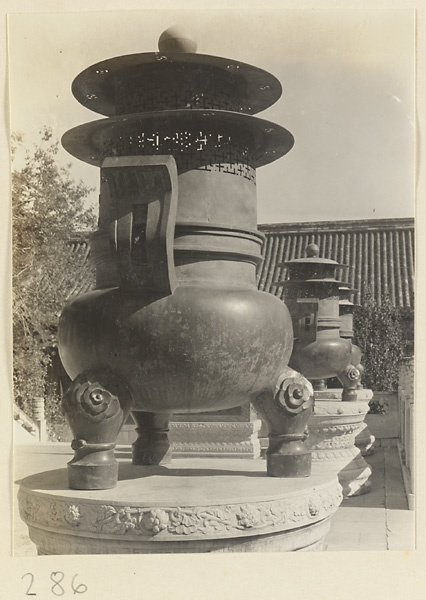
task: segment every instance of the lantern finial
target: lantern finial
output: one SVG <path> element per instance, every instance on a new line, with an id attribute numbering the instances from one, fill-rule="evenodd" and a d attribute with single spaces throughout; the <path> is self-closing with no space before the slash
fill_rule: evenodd
<path id="1" fill-rule="evenodd" d="M 197 43 L 183 28 L 177 25 L 174 25 L 163 32 L 160 36 L 158 42 L 159 52 L 181 53 L 195 53 L 197 50 Z"/>
<path id="2" fill-rule="evenodd" d="M 310 243 L 306 248 L 306 257 L 309 258 L 319 257 L 319 248 L 317 244 L 313 243 Z"/>

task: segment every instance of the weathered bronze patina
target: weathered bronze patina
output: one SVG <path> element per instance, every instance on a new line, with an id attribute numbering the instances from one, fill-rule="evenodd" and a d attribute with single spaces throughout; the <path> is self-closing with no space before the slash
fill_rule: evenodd
<path id="1" fill-rule="evenodd" d="M 139 437 L 134 446 L 134 464 L 158 464 L 169 457 L 168 422 L 171 414 L 228 409 L 262 397 L 273 403 L 284 390 L 277 383 L 285 371 L 292 349 L 292 323 L 287 307 L 274 296 L 256 290 L 256 269 L 262 260 L 263 235 L 257 231 L 255 170 L 285 155 L 293 145 L 293 136 L 282 126 L 251 116 L 275 102 L 282 92 L 279 80 L 262 70 L 236 61 L 194 53 L 194 45 L 165 36 L 160 39 L 160 52 L 122 56 L 90 66 L 73 81 L 73 94 L 83 105 L 108 117 L 72 129 L 63 136 L 63 146 L 74 156 L 101 169 L 99 228 L 93 235 L 91 257 L 96 267 L 96 290 L 78 297 L 65 307 L 60 320 L 59 345 L 62 362 L 73 381 L 64 406 L 76 436 L 76 457 L 68 468 L 71 488 L 111 487 L 117 469 L 110 456 L 117 434 L 106 409 L 96 420 L 92 415 L 113 386 L 132 398 L 132 410 L 138 424 Z M 297 399 L 296 412 L 291 401 L 280 406 L 283 419 L 294 424 L 283 427 L 280 446 L 289 444 L 284 469 L 268 469 L 272 476 L 304 476 L 310 473 L 310 454 L 303 450 L 303 461 L 298 457 L 312 401 L 309 396 Z M 101 390 L 90 395 L 78 414 L 81 420 L 84 410 L 91 427 L 74 427 L 73 407 L 83 388 Z M 126 400 L 119 413 L 124 421 L 130 408 Z M 96 385 L 100 373 L 108 373 L 108 383 Z M 295 449 L 294 439 L 302 440 Z M 121 404 L 120 392 L 114 395 Z"/>

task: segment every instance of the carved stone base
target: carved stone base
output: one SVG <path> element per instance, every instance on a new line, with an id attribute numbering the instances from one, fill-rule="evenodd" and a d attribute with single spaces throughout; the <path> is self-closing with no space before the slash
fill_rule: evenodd
<path id="1" fill-rule="evenodd" d="M 262 422 L 258 419 L 247 422 L 170 422 L 170 439 L 173 457 L 191 458 L 202 456 L 208 458 L 258 458 L 260 454 L 260 446 L 258 434 Z"/>
<path id="2" fill-rule="evenodd" d="M 355 439 L 355 443 L 356 447 L 361 451 L 362 456 L 369 456 L 375 453 L 375 436 L 371 432 L 367 424 L 363 423 L 361 426 L 359 431 L 356 435 Z"/>
<path id="3" fill-rule="evenodd" d="M 248 403 L 231 409 L 206 413 L 198 413 L 174 415 L 169 425 L 170 430 L 169 437 L 173 458 L 258 458 L 260 454 L 260 446 L 258 434 L 262 423 Z M 131 414 L 118 437 L 118 444 L 133 444 L 137 436 L 135 429 L 135 419 Z"/>
<path id="4" fill-rule="evenodd" d="M 356 447 L 360 449 L 362 456 L 369 456 L 374 454 L 375 449 L 374 445 L 375 441 L 375 437 L 371 432 L 366 422 L 361 424 L 360 428 L 356 434 L 355 439 L 355 443 Z M 369 401 L 373 398 L 374 394 L 372 390 L 366 389 L 358 389 L 357 392 L 358 400 L 370 402 Z"/>
<path id="5" fill-rule="evenodd" d="M 120 463 L 118 487 L 114 489 L 94 492 L 67 489 L 66 469 L 55 470 L 28 477 L 22 481 L 18 498 L 21 517 L 28 526 L 31 539 L 36 544 L 39 554 L 94 554 L 289 551 L 308 551 L 324 549 L 324 538 L 329 531 L 330 519 L 342 501 L 341 487 L 336 476 L 327 473 L 302 479 L 267 478 L 264 460 L 222 459 L 176 459 L 171 467 L 157 466 L 132 466 L 128 461 Z"/>
<path id="6" fill-rule="evenodd" d="M 336 473 L 343 488 L 343 496 L 348 497 L 364 494 L 370 490 L 370 483 L 371 469 L 362 456 L 360 449 L 355 446 L 355 438 L 363 423 L 365 416 L 369 410 L 368 401 L 364 400 L 358 400 L 350 403 L 341 401 L 341 390 L 329 390 L 322 392 L 315 392 L 315 403 L 314 412 L 309 421 L 309 440 L 312 450 L 312 473 Z"/>

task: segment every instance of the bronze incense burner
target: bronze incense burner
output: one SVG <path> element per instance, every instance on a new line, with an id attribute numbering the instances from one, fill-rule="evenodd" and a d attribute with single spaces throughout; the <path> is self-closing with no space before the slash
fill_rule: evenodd
<path id="1" fill-rule="evenodd" d="M 74 433 L 75 458 L 69 465 L 69 486 L 82 489 L 114 487 L 117 479 L 117 465 L 113 455 L 116 435 L 131 409 L 137 421 L 139 436 L 133 447 L 133 463 L 147 465 L 158 464 L 169 457 L 168 423 L 172 413 L 213 411 L 267 398 L 284 419 L 273 453 L 280 466 L 278 472 L 268 469 L 271 475 L 304 476 L 310 473 L 310 455 L 302 443 L 312 401 L 302 378 L 287 370 L 293 339 L 291 316 L 282 301 L 256 289 L 256 270 L 261 261 L 263 236 L 256 228 L 256 169 L 285 155 L 293 145 L 293 137 L 285 128 L 253 116 L 276 101 L 282 93 L 277 78 L 258 68 L 229 59 L 196 54 L 194 46 L 162 34 L 158 52 L 121 56 L 93 65 L 76 77 L 71 88 L 79 103 L 107 117 L 72 129 L 63 136 L 62 144 L 74 156 L 101 169 L 99 228 L 93 235 L 91 257 L 96 267 L 96 289 L 77 297 L 66 306 L 60 319 L 59 346 L 62 362 L 73 381 L 64 398 L 64 408 Z"/>
<path id="2" fill-rule="evenodd" d="M 360 383 L 360 372 L 358 368 L 361 358 L 360 349 L 351 342 L 353 334 L 352 328 L 353 306 L 349 301 L 347 291 L 352 291 L 345 283 L 336 279 L 335 275 L 337 267 L 344 266 L 331 259 L 327 259 L 319 257 L 319 247 L 314 243 L 307 245 L 305 258 L 295 259 L 282 264 L 288 268 L 287 279 L 274 284 L 285 287 L 285 299 L 292 316 L 295 339 L 289 365 L 314 382 L 314 388 L 320 390 L 325 389 L 324 379 L 338 377 L 343 386 L 342 401 L 353 401 L 357 399 L 356 390 Z"/>

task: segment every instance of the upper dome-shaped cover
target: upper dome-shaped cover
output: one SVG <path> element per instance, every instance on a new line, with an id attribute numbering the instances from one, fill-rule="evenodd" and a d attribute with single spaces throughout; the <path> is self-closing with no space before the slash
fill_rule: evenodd
<path id="1" fill-rule="evenodd" d="M 319 257 L 319 247 L 316 243 L 311 243 L 306 247 L 305 251 L 306 257 L 297 259 L 293 259 L 282 263 L 278 263 L 278 266 L 291 266 L 301 264 L 333 265 L 336 267 L 343 267 L 348 266 L 341 263 L 339 263 L 333 260 Z"/>
<path id="2" fill-rule="evenodd" d="M 255 114 L 269 107 L 278 100 L 282 92 L 281 84 L 273 75 L 259 68 L 230 59 L 196 53 L 196 43 L 180 28 L 172 27 L 161 34 L 159 41 L 159 52 L 124 55 L 102 61 L 87 68 L 73 80 L 72 91 L 77 100 L 86 107 L 102 115 L 111 116 L 162 109 L 156 105 L 148 109 L 132 106 L 132 101 L 123 106 L 122 99 L 123 93 L 134 97 L 143 95 L 146 89 L 156 81 L 162 86 L 158 96 L 162 100 L 165 93 L 169 92 L 171 97 L 185 93 L 190 84 L 191 90 L 188 97 L 181 99 L 182 104 L 163 107 L 167 109 L 177 109 L 190 108 L 213 109 L 222 108 L 248 114 Z M 223 94 L 227 96 L 224 107 L 210 103 L 216 92 L 219 97 Z"/>
<path id="3" fill-rule="evenodd" d="M 284 266 L 288 268 L 288 279 L 274 283 L 275 286 L 288 286 L 304 284 L 307 286 L 316 288 L 321 285 L 343 286 L 346 282 L 339 281 L 335 277 L 336 268 L 346 266 L 331 259 L 327 259 L 319 257 L 319 245 L 312 243 L 306 247 L 305 251 L 306 257 L 287 261 L 282 263 L 277 263 L 277 266 Z"/>

